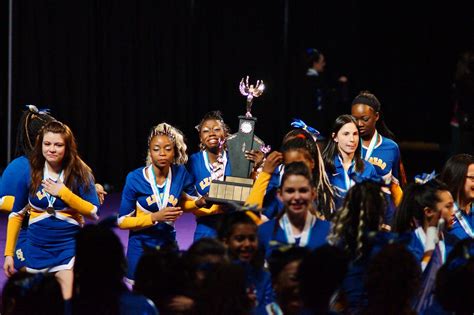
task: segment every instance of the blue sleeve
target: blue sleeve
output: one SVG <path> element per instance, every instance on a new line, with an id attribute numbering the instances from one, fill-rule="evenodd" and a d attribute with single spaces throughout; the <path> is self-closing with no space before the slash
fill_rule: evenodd
<path id="1" fill-rule="evenodd" d="M 13 196 L 15 201 L 13 207 L 12 211 L 17 212 L 21 210 L 27 205 L 28 201 L 29 188 L 30 176 L 30 170 L 29 163 L 26 157 L 21 157 L 12 161 L 7 167 L 4 171 L 0 183 L 0 197 L 9 196 Z"/>
<path id="2" fill-rule="evenodd" d="M 91 203 L 98 208 L 99 208 L 100 204 L 98 197 L 97 191 L 96 190 L 94 181 L 91 181 L 91 182 L 87 188 L 86 190 L 84 186 L 79 186 L 79 196 L 86 201 L 90 202 Z"/>
<path id="3" fill-rule="evenodd" d="M 264 275 L 263 280 L 263 284 L 262 288 L 264 291 L 264 303 L 263 303 L 265 306 L 275 301 L 275 294 L 272 285 L 271 277 L 269 272 L 265 272 Z"/>
<path id="4" fill-rule="evenodd" d="M 276 168 L 270 179 L 264 198 L 263 205 L 264 210 L 263 213 L 267 218 L 272 219 L 276 217 L 279 212 L 282 208 L 282 204 L 277 197 L 277 191 L 279 187 L 280 183 L 280 177 L 279 168 Z"/>
<path id="5" fill-rule="evenodd" d="M 193 156 L 191 156 L 188 162 L 185 166 L 185 167 L 187 171 L 191 177 L 193 183 L 196 183 L 196 177 L 194 173 L 195 164 Z"/>
<path id="6" fill-rule="evenodd" d="M 192 175 L 185 169 L 184 168 L 183 183 L 183 192 L 192 197 L 198 197 L 198 194 L 195 187 L 194 183 L 194 179 Z"/>
<path id="7" fill-rule="evenodd" d="M 134 212 L 135 210 L 136 202 L 137 200 L 136 191 L 133 184 L 133 179 L 134 175 L 132 172 L 127 175 L 125 186 L 123 188 L 121 201 L 119 212 L 119 217 L 126 216 Z"/>
<path id="8" fill-rule="evenodd" d="M 30 171 L 26 172 L 18 176 L 20 177 L 17 183 L 16 189 L 14 195 L 15 199 L 14 204 L 12 211 L 13 212 L 18 212 L 25 208 L 25 207 L 28 203 L 29 194 L 30 180 L 31 182 Z"/>

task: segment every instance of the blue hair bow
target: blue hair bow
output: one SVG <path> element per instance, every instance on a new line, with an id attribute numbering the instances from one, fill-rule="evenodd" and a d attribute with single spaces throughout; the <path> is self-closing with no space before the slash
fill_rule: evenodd
<path id="1" fill-rule="evenodd" d="M 310 126 L 308 126 L 305 122 L 300 119 L 293 118 L 293 122 L 291 124 L 292 127 L 302 129 L 308 132 L 314 136 L 317 140 L 317 138 L 320 134 L 320 132 L 314 128 Z"/>
<path id="2" fill-rule="evenodd" d="M 415 180 L 415 184 L 419 184 L 421 185 L 425 184 L 430 181 L 434 179 L 437 175 L 433 169 L 433 172 L 428 174 L 429 173 L 423 173 L 420 175 L 416 175 L 414 179 Z"/>
<path id="3" fill-rule="evenodd" d="M 364 182 L 371 182 L 382 185 L 387 185 L 387 184 L 381 176 L 377 174 L 361 174 L 354 172 L 353 172 L 349 174 L 349 176 L 355 183 L 360 184 Z"/>

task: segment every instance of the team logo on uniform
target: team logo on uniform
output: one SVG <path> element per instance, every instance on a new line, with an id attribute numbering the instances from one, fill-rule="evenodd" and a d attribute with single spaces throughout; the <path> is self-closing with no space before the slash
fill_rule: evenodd
<path id="1" fill-rule="evenodd" d="M 41 190 L 37 192 L 36 195 L 37 196 L 39 200 L 42 200 L 45 196 L 46 198 L 46 194 L 42 191 L 44 190 Z"/>
<path id="2" fill-rule="evenodd" d="M 156 203 L 156 200 L 155 195 L 151 195 L 147 197 L 146 200 L 148 206 L 150 206 L 154 203 Z"/>
<path id="3" fill-rule="evenodd" d="M 156 199 L 155 195 L 151 195 L 146 198 L 147 205 L 150 206 L 155 203 L 156 203 Z M 168 203 L 172 205 L 172 206 L 176 206 L 178 203 L 178 199 L 172 195 L 170 195 L 168 199 Z M 167 206 L 166 204 L 165 206 Z"/>
<path id="4" fill-rule="evenodd" d="M 211 177 L 206 177 L 208 178 L 204 178 L 199 184 L 199 185 L 201 189 L 202 190 L 203 190 L 211 184 Z"/>
<path id="5" fill-rule="evenodd" d="M 387 167 L 386 162 L 385 163 L 382 159 L 375 157 L 370 157 L 369 160 L 370 163 L 376 166 L 377 166 L 383 170 Z"/>
<path id="6" fill-rule="evenodd" d="M 168 203 L 172 205 L 173 207 L 177 205 L 178 203 L 178 199 L 177 199 L 172 195 L 170 195 L 168 201 Z"/>
<path id="7" fill-rule="evenodd" d="M 22 251 L 22 249 L 17 249 L 15 253 L 16 253 L 17 259 L 21 261 L 25 261 L 24 255 Z"/>

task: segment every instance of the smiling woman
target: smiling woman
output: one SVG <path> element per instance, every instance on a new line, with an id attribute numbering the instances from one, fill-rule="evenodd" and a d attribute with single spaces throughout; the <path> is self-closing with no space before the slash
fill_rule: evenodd
<path id="1" fill-rule="evenodd" d="M 316 190 L 314 186 L 309 168 L 302 162 L 294 162 L 285 166 L 285 170 L 282 179 L 280 187 L 278 191 L 278 197 L 285 207 L 276 218 L 266 222 L 259 226 L 259 237 L 261 244 L 265 251 L 265 256 L 268 258 L 275 249 L 280 245 L 290 245 L 312 249 L 316 248 L 326 243 L 326 237 L 329 233 L 330 222 L 317 219 L 313 204 L 317 197 Z"/>
<path id="2" fill-rule="evenodd" d="M 187 169 L 193 177 L 194 184 L 199 195 L 204 196 L 208 194 L 212 180 L 223 180 L 224 176 L 231 175 L 231 167 L 224 140 L 228 137 L 229 129 L 225 123 L 219 111 L 212 111 L 204 115 L 204 116 L 196 127 L 199 134 L 201 151 L 192 155 L 187 165 Z M 193 212 L 197 218 L 197 224 L 194 236 L 194 241 L 204 237 L 216 237 L 218 222 L 222 217 L 222 207 L 216 204 L 207 209 L 203 208 Z"/>

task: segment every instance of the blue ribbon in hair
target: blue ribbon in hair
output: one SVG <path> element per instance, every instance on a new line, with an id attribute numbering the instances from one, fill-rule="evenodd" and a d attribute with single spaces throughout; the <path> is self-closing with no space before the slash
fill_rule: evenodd
<path id="1" fill-rule="evenodd" d="M 292 127 L 302 129 L 313 135 L 316 139 L 320 134 L 320 132 L 314 128 L 310 126 L 308 126 L 305 122 L 300 119 L 293 118 L 293 122 L 291 124 Z"/>
<path id="2" fill-rule="evenodd" d="M 381 176 L 377 174 L 360 174 L 356 172 L 350 172 L 349 176 L 355 183 L 360 184 L 364 182 L 371 182 L 382 185 L 387 185 L 387 184 Z"/>
<path id="3" fill-rule="evenodd" d="M 433 172 L 428 174 L 429 173 L 423 173 L 420 175 L 416 175 L 414 179 L 415 180 L 415 184 L 419 184 L 421 185 L 425 184 L 430 181 L 434 179 L 437 175 L 433 169 Z"/>

